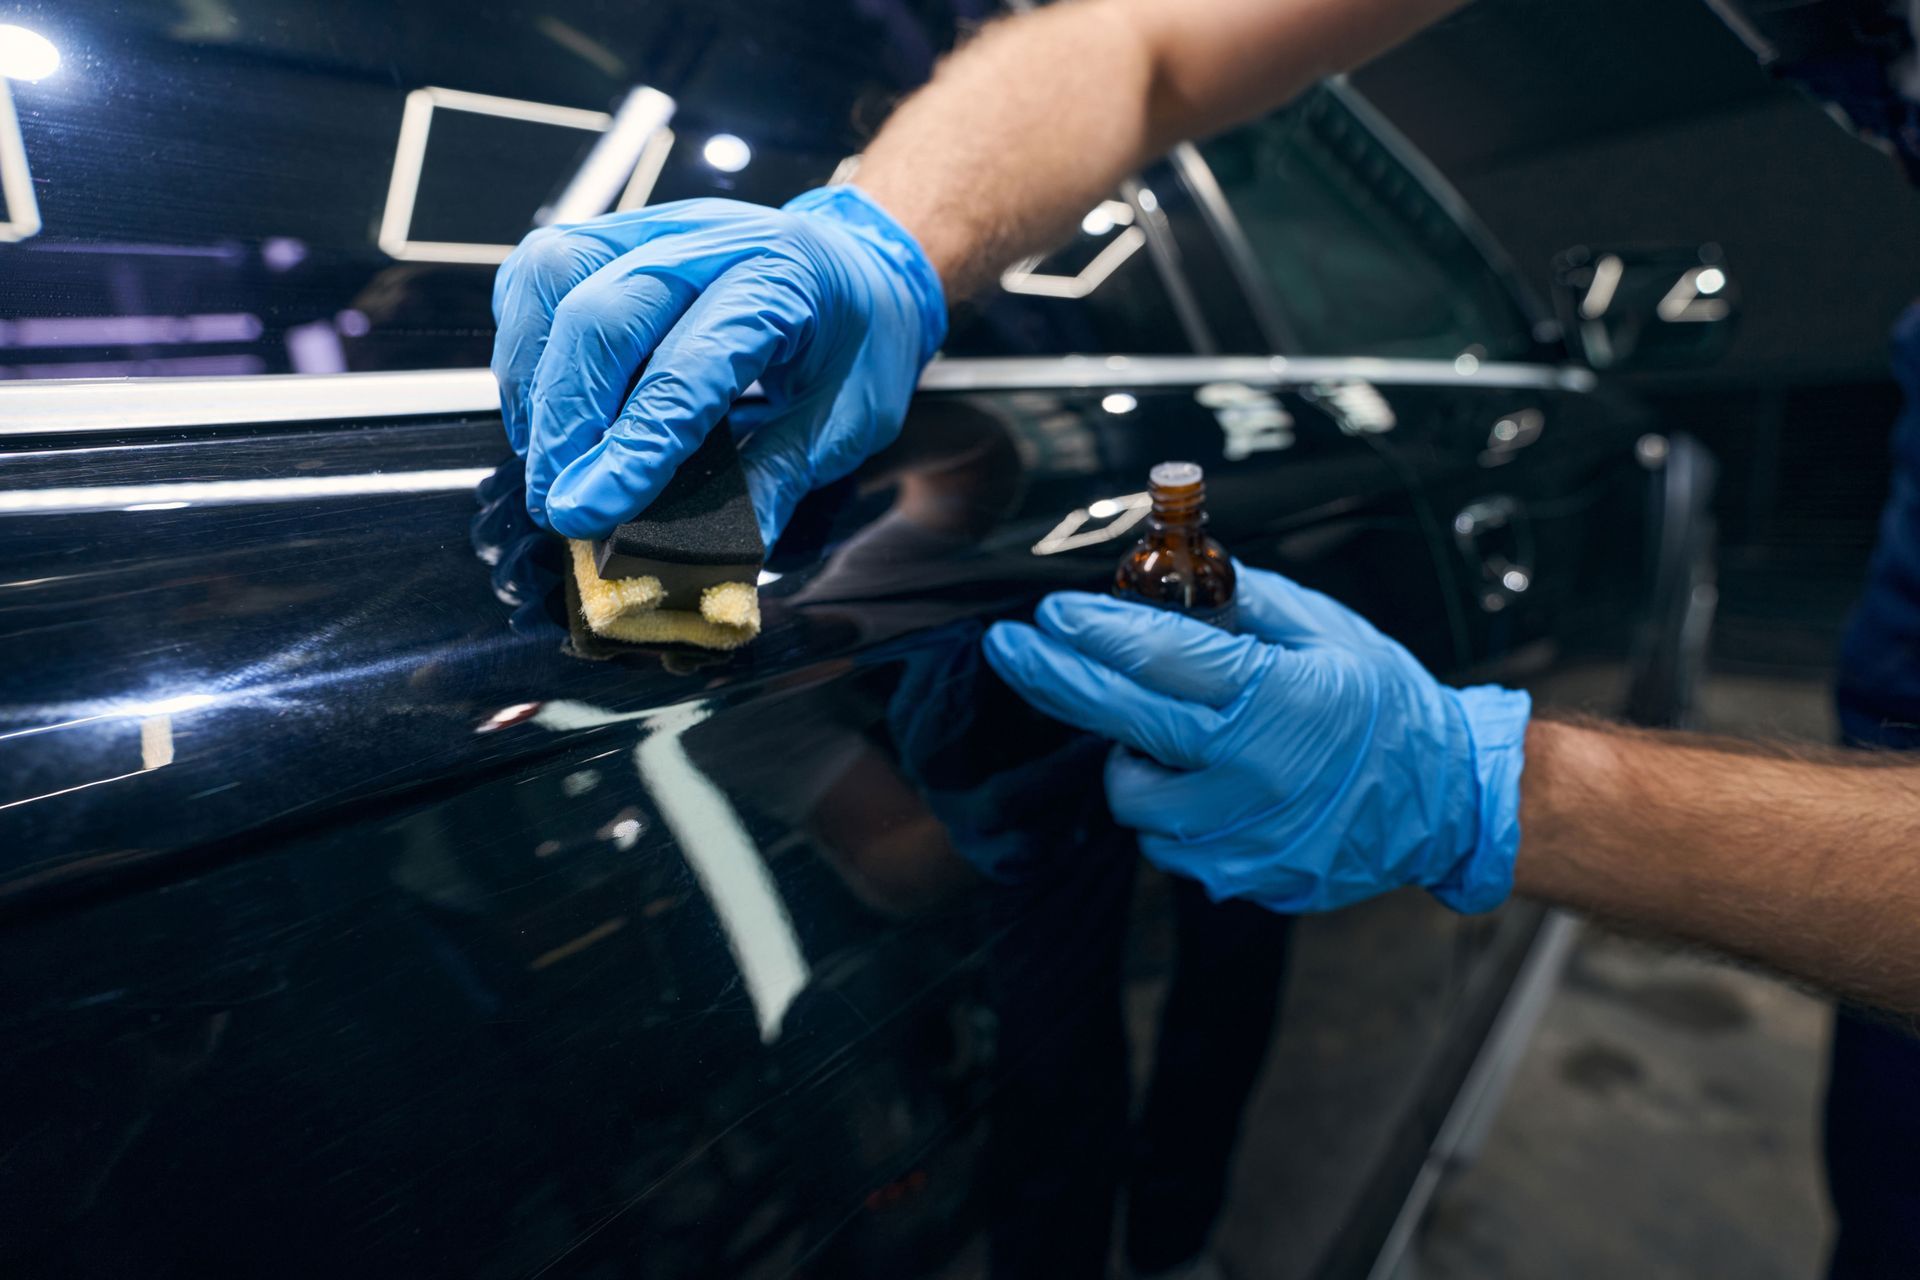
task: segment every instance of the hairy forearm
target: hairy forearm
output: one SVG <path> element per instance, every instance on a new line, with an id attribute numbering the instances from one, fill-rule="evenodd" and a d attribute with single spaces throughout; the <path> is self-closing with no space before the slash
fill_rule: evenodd
<path id="1" fill-rule="evenodd" d="M 1073 0 L 991 25 L 941 66 L 931 83 L 904 103 L 865 152 L 855 181 L 915 234 L 954 298 L 982 285 L 1008 263 L 1063 239 L 1089 207 L 1113 192 L 1122 179 L 1182 139 L 1205 135 L 1278 106 L 1323 76 L 1354 66 L 1455 8 L 1460 0 L 1178 0 Z"/>
<path id="2" fill-rule="evenodd" d="M 1734 747 L 1684 735 L 1645 733 L 1541 720 L 1529 727 L 1515 890 L 1642 929 L 1702 943 L 1882 1007 L 1920 1015 L 1920 769 L 1856 753 L 1824 753 L 1809 759 Z"/>

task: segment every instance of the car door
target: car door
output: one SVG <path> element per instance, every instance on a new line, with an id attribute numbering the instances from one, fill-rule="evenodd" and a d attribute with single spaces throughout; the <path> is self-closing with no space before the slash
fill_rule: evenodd
<path id="1" fill-rule="evenodd" d="M 1553 329 L 1465 204 L 1356 92 L 1334 81 L 1267 119 L 1185 154 L 1182 161 L 1215 202 L 1205 208 L 1221 258 L 1247 283 L 1258 328 L 1239 340 L 1269 343 L 1288 354 L 1295 378 L 1323 390 L 1336 405 L 1358 386 L 1363 403 L 1385 405 L 1353 429 L 1374 431 L 1410 475 L 1448 571 L 1462 631 L 1461 675 L 1523 682 L 1553 667 L 1612 666 L 1578 696 L 1612 711 L 1626 701 L 1632 623 L 1645 608 L 1660 529 L 1652 519 L 1668 447 L 1643 408 L 1566 360 Z"/>
<path id="2" fill-rule="evenodd" d="M 1163 204 L 1184 258 L 1210 298 L 1241 290 L 1245 303 L 1219 312 L 1221 349 L 1273 352 L 1287 385 L 1323 408 L 1346 434 L 1369 441 L 1404 476 L 1444 584 L 1453 660 L 1424 659 L 1456 683 L 1490 680 L 1533 688 L 1539 704 L 1663 719 L 1675 714 L 1681 695 L 1659 638 L 1681 632 L 1698 573 L 1663 563 L 1695 564 L 1704 490 L 1697 454 L 1658 435 L 1643 409 L 1571 365 L 1504 258 L 1457 196 L 1360 97 L 1336 80 L 1267 118 L 1174 156 L 1156 178 L 1174 192 Z M 1356 1181 L 1347 1229 L 1329 1234 L 1316 1265 L 1328 1275 L 1392 1261 L 1416 1227 L 1426 1191 L 1443 1170 L 1466 1158 L 1483 1123 L 1462 1118 L 1449 1058 L 1475 1057 L 1471 1080 L 1499 1080 L 1525 1036 L 1526 1017 L 1505 1018 L 1490 1039 L 1488 1017 L 1510 994 L 1532 990 L 1565 952 L 1565 923 L 1543 928 L 1536 910 L 1513 904 L 1489 916 L 1451 921 L 1457 948 L 1446 981 L 1448 1011 L 1409 1052 L 1378 1097 L 1385 1121 L 1370 1182 Z M 1244 1238 L 1278 1248 L 1282 1239 L 1248 1216 Z M 1372 1214 L 1394 1223 L 1381 1256 L 1381 1230 L 1351 1226 Z M 1426 1165 L 1411 1200 L 1396 1168 Z M 1673 582 L 1665 605 L 1655 579 Z"/>
<path id="3" fill-rule="evenodd" d="M 1072 1274 L 1103 1269 L 1117 1225 L 1146 1257 L 1204 1233 L 1224 1201 L 1227 1242 L 1274 1274 L 1304 1274 L 1338 1237 L 1377 1234 L 1412 1173 L 1393 1157 L 1411 1100 L 1448 1090 L 1421 1060 L 1449 1020 L 1456 943 L 1449 917 L 1414 894 L 1302 926 L 1251 908 L 1219 908 L 1145 868 L 1103 804 L 1103 744 L 1033 714 L 984 668 L 978 637 L 1054 588 L 1103 589 L 1139 517 L 1145 468 L 1172 455 L 1207 465 L 1215 530 L 1247 563 L 1283 569 L 1341 595 L 1438 666 L 1459 657 L 1443 574 L 1403 465 L 1268 355 L 1221 355 L 1238 299 L 1208 297 L 1159 215 L 1174 192 L 1129 183 L 1055 256 L 1022 266 L 957 327 L 896 448 L 807 503 L 764 575 L 765 634 L 740 654 L 601 649 L 570 625 L 551 544 L 526 526 L 486 370 L 490 267 L 646 87 L 676 100 L 671 137 L 637 153 L 620 201 L 725 193 L 774 200 L 829 177 L 857 146 L 860 113 L 923 73 L 965 12 L 906 22 L 751 5 L 580 5 L 539 13 L 306 7 L 208 32 L 161 10 L 88 11 L 67 34 L 120 52 L 99 83 L 16 87 L 44 225 L 0 258 L 7 341 L 0 429 L 0 1024 L 9 1034 L 0 1122 L 0 1261 L 19 1274 L 780 1275 Z M 744 169 L 711 162 L 706 144 L 724 134 L 749 150 Z M 1275 1251 L 1244 1223 L 1294 1235 Z"/>

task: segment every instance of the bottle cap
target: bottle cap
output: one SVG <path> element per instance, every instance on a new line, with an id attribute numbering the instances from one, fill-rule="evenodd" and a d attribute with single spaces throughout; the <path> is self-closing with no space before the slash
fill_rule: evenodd
<path id="1" fill-rule="evenodd" d="M 1155 465 L 1149 472 L 1149 483 L 1154 486 L 1168 488 L 1185 487 L 1201 483 L 1204 475 L 1202 468 L 1196 462 L 1170 461 Z"/>

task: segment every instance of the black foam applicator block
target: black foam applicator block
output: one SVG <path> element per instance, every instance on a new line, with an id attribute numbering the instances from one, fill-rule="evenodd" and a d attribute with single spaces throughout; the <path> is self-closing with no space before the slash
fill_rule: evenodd
<path id="1" fill-rule="evenodd" d="M 665 488 L 645 511 L 593 545 L 594 563 L 602 578 L 657 577 L 663 588 L 662 608 L 697 611 L 705 588 L 725 582 L 755 582 L 766 558 L 737 449 L 726 421 L 716 424 L 696 451 L 680 466 Z"/>

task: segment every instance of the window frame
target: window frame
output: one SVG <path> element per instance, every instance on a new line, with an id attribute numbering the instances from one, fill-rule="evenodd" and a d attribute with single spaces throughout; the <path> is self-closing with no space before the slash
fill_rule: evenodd
<path id="1" fill-rule="evenodd" d="M 1558 342 L 1558 326 L 1540 298 L 1469 204 L 1422 153 L 1341 74 L 1319 84 L 1381 148 L 1384 154 L 1454 223 L 1528 328 L 1529 349 L 1522 362 L 1561 363 L 1565 354 Z M 1169 157 L 1183 185 L 1200 210 L 1247 305 L 1254 314 L 1272 353 L 1294 356 L 1306 354 L 1281 299 L 1266 276 L 1249 237 L 1197 145 L 1182 142 Z M 1357 351 L 1319 354 L 1371 358 Z"/>

